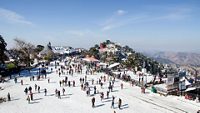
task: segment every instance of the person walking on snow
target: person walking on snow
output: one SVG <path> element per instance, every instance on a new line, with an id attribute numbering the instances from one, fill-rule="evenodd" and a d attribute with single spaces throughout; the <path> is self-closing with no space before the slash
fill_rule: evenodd
<path id="1" fill-rule="evenodd" d="M 59 81 L 60 86 L 61 88 L 62 81 Z"/>
<path id="2" fill-rule="evenodd" d="M 64 88 L 62 89 L 63 95 L 65 95 L 65 89 Z"/>
<path id="3" fill-rule="evenodd" d="M 109 97 L 109 91 L 107 91 L 107 100 Z"/>
<path id="4" fill-rule="evenodd" d="M 123 89 L 123 83 L 121 83 L 121 89 Z"/>
<path id="5" fill-rule="evenodd" d="M 115 86 L 111 85 L 110 90 L 111 88 L 111 93 L 113 91 L 113 87 Z"/>
<path id="6" fill-rule="evenodd" d="M 8 101 L 11 101 L 10 93 L 7 94 Z"/>
<path id="7" fill-rule="evenodd" d="M 35 78 L 33 75 L 32 79 L 34 82 L 34 78 Z"/>
<path id="8" fill-rule="evenodd" d="M 30 97 L 28 95 L 27 100 L 30 105 Z"/>
<path id="9" fill-rule="evenodd" d="M 72 82 L 68 81 L 68 86 L 71 87 L 71 83 Z"/>
<path id="10" fill-rule="evenodd" d="M 75 81 L 73 81 L 73 87 L 75 87 Z"/>
<path id="11" fill-rule="evenodd" d="M 58 98 L 61 99 L 60 91 L 58 91 Z"/>
<path id="12" fill-rule="evenodd" d="M 94 94 L 96 94 L 96 86 L 94 86 Z"/>
<path id="13" fill-rule="evenodd" d="M 55 90 L 55 96 L 59 95 L 58 94 L 58 90 L 56 88 Z"/>
<path id="14" fill-rule="evenodd" d="M 17 83 L 17 77 L 14 78 L 15 83 Z"/>
<path id="15" fill-rule="evenodd" d="M 35 92 L 37 89 L 37 84 L 35 84 Z"/>
<path id="16" fill-rule="evenodd" d="M 93 97 L 92 100 L 92 106 L 94 109 L 95 105 L 95 97 Z"/>
<path id="17" fill-rule="evenodd" d="M 104 93 L 102 92 L 100 96 L 101 100 L 102 101 L 104 97 Z"/>
<path id="18" fill-rule="evenodd" d="M 83 90 L 83 84 L 81 84 L 81 90 Z"/>
<path id="19" fill-rule="evenodd" d="M 106 82 L 106 76 L 104 76 L 104 82 Z"/>
<path id="20" fill-rule="evenodd" d="M 30 100 L 33 100 L 33 93 L 31 91 L 30 96 Z"/>
<path id="21" fill-rule="evenodd" d="M 61 74 L 61 73 L 59 70 L 59 78 Z"/>
<path id="22" fill-rule="evenodd" d="M 114 102 L 115 98 L 116 97 L 112 96 L 111 108 L 114 108 Z"/>
<path id="23" fill-rule="evenodd" d="M 118 104 L 118 108 L 121 109 L 122 100 L 119 98 Z"/>
<path id="24" fill-rule="evenodd" d="M 101 88 L 103 88 L 103 83 L 101 81 L 100 86 L 101 84 Z"/>
<path id="25" fill-rule="evenodd" d="M 21 85 L 23 85 L 23 80 L 21 80 Z"/>
<path id="26" fill-rule="evenodd" d="M 40 86 L 38 86 L 38 93 L 40 93 Z"/>
<path id="27" fill-rule="evenodd" d="M 32 93 L 32 87 L 30 85 L 29 90 L 29 92 Z"/>
<path id="28" fill-rule="evenodd" d="M 28 88 L 26 87 L 24 91 L 27 96 L 28 93 Z"/>
<path id="29" fill-rule="evenodd" d="M 44 91 L 46 97 L 47 94 L 47 89 L 45 87 Z"/>

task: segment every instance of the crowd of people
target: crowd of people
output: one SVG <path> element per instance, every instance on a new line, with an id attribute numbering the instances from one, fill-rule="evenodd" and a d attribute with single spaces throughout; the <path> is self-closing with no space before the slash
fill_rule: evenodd
<path id="1" fill-rule="evenodd" d="M 113 109 L 123 109 L 122 102 L 122 98 L 114 96 L 115 93 L 114 93 L 116 78 L 120 78 L 121 74 L 120 74 L 116 76 L 112 76 L 112 75 L 107 73 L 103 73 L 99 78 L 99 76 L 95 77 L 91 77 L 93 76 L 98 72 L 96 67 L 93 65 L 74 60 L 74 61 L 65 62 L 61 64 L 56 61 L 55 60 L 54 65 L 48 65 L 44 66 L 44 64 L 41 64 L 42 68 L 39 67 L 38 71 L 38 75 L 30 76 L 30 82 L 41 81 L 48 81 L 48 84 L 51 84 L 52 78 L 47 73 L 47 69 L 51 73 L 56 73 L 52 75 L 59 77 L 57 78 L 61 79 L 55 82 L 58 83 L 58 87 L 54 89 L 56 90 L 55 91 L 54 95 L 59 99 L 63 99 L 61 97 L 66 95 L 66 87 L 72 88 L 74 87 L 78 87 L 80 86 L 81 91 L 86 93 L 86 95 L 91 101 L 92 108 L 99 107 L 96 104 L 97 101 L 103 102 L 101 103 L 107 102 L 111 102 L 110 104 L 110 108 Z M 33 101 L 34 101 L 34 95 L 41 93 L 44 93 L 44 97 L 48 95 L 48 91 L 53 89 L 47 89 L 46 87 L 42 87 L 42 88 L 36 83 L 32 86 L 26 87 L 26 85 L 24 85 L 24 81 L 21 77 L 18 83 L 18 77 L 14 77 L 14 83 L 16 84 L 20 83 L 24 88 L 25 97 L 29 104 Z M 76 74 L 80 75 L 79 78 L 79 84 L 74 78 Z M 120 81 L 120 89 L 123 90 L 124 88 L 124 83 Z M 11 96 L 9 92 L 7 95 L 7 100 L 11 102 Z M 125 75 L 126 74 L 122 75 L 122 80 L 127 80 L 130 78 L 125 76 Z M 131 81 L 129 85 L 133 86 L 136 84 L 135 81 Z M 141 93 L 145 93 L 145 87 L 141 87 Z M 85 71 L 85 73 L 82 72 Z M 116 111 L 113 112 L 116 113 Z M 33 90 L 34 87 L 34 92 Z M 115 99 L 118 98 L 117 100 Z"/>
<path id="2" fill-rule="evenodd" d="M 47 75 L 46 71 L 50 68 L 51 73 L 55 72 L 58 76 L 61 80 L 57 81 L 62 89 L 60 90 L 59 91 L 59 87 L 55 89 L 55 94 L 53 95 L 59 99 L 61 99 L 65 94 L 65 87 L 76 87 L 77 83 L 76 82 L 73 78 L 74 73 L 78 74 L 82 74 L 81 75 L 79 79 L 79 83 L 82 91 L 84 91 L 88 97 L 92 97 L 91 99 L 92 107 L 94 108 L 96 107 L 95 103 L 97 99 L 101 100 L 102 103 L 105 99 L 109 99 L 111 94 L 112 94 L 115 83 L 115 77 L 104 74 L 104 76 L 100 76 L 99 78 L 95 78 L 89 79 L 88 76 L 94 75 L 96 68 L 90 65 L 84 65 L 79 62 L 77 64 L 73 64 L 67 63 L 68 65 L 65 63 L 62 65 L 55 61 L 54 66 L 55 67 L 49 66 L 49 65 L 45 67 L 46 66 L 42 65 L 43 69 L 39 68 L 39 70 L 38 75 L 32 76 L 30 76 L 30 82 L 38 81 L 42 80 L 45 81 L 47 80 L 49 85 L 50 83 L 51 77 Z M 35 100 L 34 99 L 34 95 L 41 93 L 44 93 L 44 96 L 47 96 L 48 92 L 47 93 L 48 89 L 44 87 L 41 88 L 36 82 L 34 86 L 25 87 L 24 92 L 26 96 L 26 100 L 30 103 Z M 111 108 L 113 109 L 117 108 L 116 106 L 115 108 L 115 96 L 112 96 L 111 104 Z M 122 105 L 122 100 L 120 97 L 118 100 L 118 107 L 120 110 Z M 24 83 L 23 78 L 20 78 L 20 85 L 25 86 Z M 18 78 L 16 77 L 15 76 L 14 81 L 17 85 L 18 82 Z M 10 101 L 11 100 L 10 93 L 8 93 L 8 101 Z M 86 67 L 85 73 L 83 73 L 83 70 L 84 66 Z M 108 89 L 104 93 L 101 89 Z M 123 83 L 121 83 L 121 89 L 123 89 Z M 32 88 L 32 87 L 34 87 L 34 92 Z M 64 79 L 61 79 L 63 77 L 64 75 Z M 70 75 L 71 81 L 69 78 Z M 99 95 L 100 96 L 95 96 L 95 95 Z M 40 72 L 44 71 L 43 72 L 43 73 Z M 61 95 L 62 92 L 62 97 Z M 101 98 L 97 98 L 98 97 L 99 97 Z"/>

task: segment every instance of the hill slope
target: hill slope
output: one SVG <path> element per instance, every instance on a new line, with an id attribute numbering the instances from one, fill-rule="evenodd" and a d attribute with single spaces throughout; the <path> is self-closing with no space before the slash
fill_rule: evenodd
<path id="1" fill-rule="evenodd" d="M 162 63 L 171 64 L 185 65 L 196 66 L 200 66 L 200 54 L 198 53 L 192 53 L 180 52 L 174 53 L 176 52 L 157 52 L 153 53 L 144 53 L 147 55 Z"/>

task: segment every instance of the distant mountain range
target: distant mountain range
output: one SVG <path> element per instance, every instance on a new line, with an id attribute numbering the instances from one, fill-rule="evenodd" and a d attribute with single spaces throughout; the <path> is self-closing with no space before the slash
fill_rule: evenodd
<path id="1" fill-rule="evenodd" d="M 191 66 L 195 66 L 200 67 L 200 53 L 196 53 L 182 52 L 144 52 L 142 53 L 156 60 L 161 63 L 168 64 L 174 64 L 182 66 L 187 66 L 187 65 Z"/>

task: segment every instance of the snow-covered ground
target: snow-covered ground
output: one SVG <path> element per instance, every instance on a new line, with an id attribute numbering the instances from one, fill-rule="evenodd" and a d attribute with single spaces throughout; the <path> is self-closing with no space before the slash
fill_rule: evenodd
<path id="1" fill-rule="evenodd" d="M 30 81 L 29 77 L 24 77 L 18 78 L 18 82 L 19 83 L 15 84 L 13 79 L 5 83 L 0 83 L 0 87 L 4 88 L 0 92 L 0 97 L 7 97 L 7 93 L 9 92 L 11 96 L 11 101 L 4 102 L 0 104 L 0 113 L 112 113 L 116 110 L 116 113 L 185 113 L 196 113 L 200 108 L 200 104 L 193 101 L 186 100 L 182 97 L 169 96 L 165 97 L 158 94 L 154 94 L 147 90 L 145 94 L 142 94 L 140 88 L 136 86 L 132 86 L 128 83 L 126 83 L 120 80 L 116 80 L 115 84 L 114 91 L 110 93 L 110 97 L 115 95 L 115 107 L 113 110 L 111 107 L 111 98 L 101 101 L 99 94 L 94 95 L 96 100 L 95 104 L 95 108 L 92 108 L 91 100 L 93 96 L 86 96 L 85 91 L 82 91 L 80 85 L 79 78 L 85 76 L 85 74 L 76 74 L 76 73 L 72 76 L 70 75 L 63 75 L 62 74 L 60 78 L 57 73 L 54 72 L 47 75 L 50 79 L 50 83 L 48 83 L 47 79 L 42 79 L 39 81 Z M 66 77 L 64 76 L 68 76 L 68 80 L 73 81 L 71 80 L 76 80 L 76 87 L 60 86 L 58 82 Z M 27 97 L 24 92 L 24 88 L 32 86 L 33 90 L 33 96 L 34 100 L 29 105 L 26 99 Z M 94 75 L 87 75 L 88 80 L 91 87 L 91 79 L 95 79 L 95 86 L 96 84 L 96 80 L 102 76 L 106 75 L 102 73 L 97 73 Z M 106 91 L 108 91 L 108 80 L 104 85 L 102 90 L 98 84 L 96 89 L 100 92 L 104 92 L 106 98 Z M 59 99 L 54 95 L 56 88 L 61 91 L 61 99 Z M 117 104 L 119 98 L 123 99 L 122 100 L 122 109 L 118 109 Z M 35 84 L 41 87 L 41 92 L 39 93 L 33 89 Z M 66 91 L 64 97 L 62 94 L 62 88 L 65 88 Z M 44 96 L 44 88 L 48 89 L 47 90 L 47 96 Z M 124 85 L 124 89 L 120 89 L 120 85 L 122 82 Z M 25 84 L 21 86 L 20 81 L 22 78 Z M 92 88 L 91 94 L 93 94 L 93 90 Z"/>

